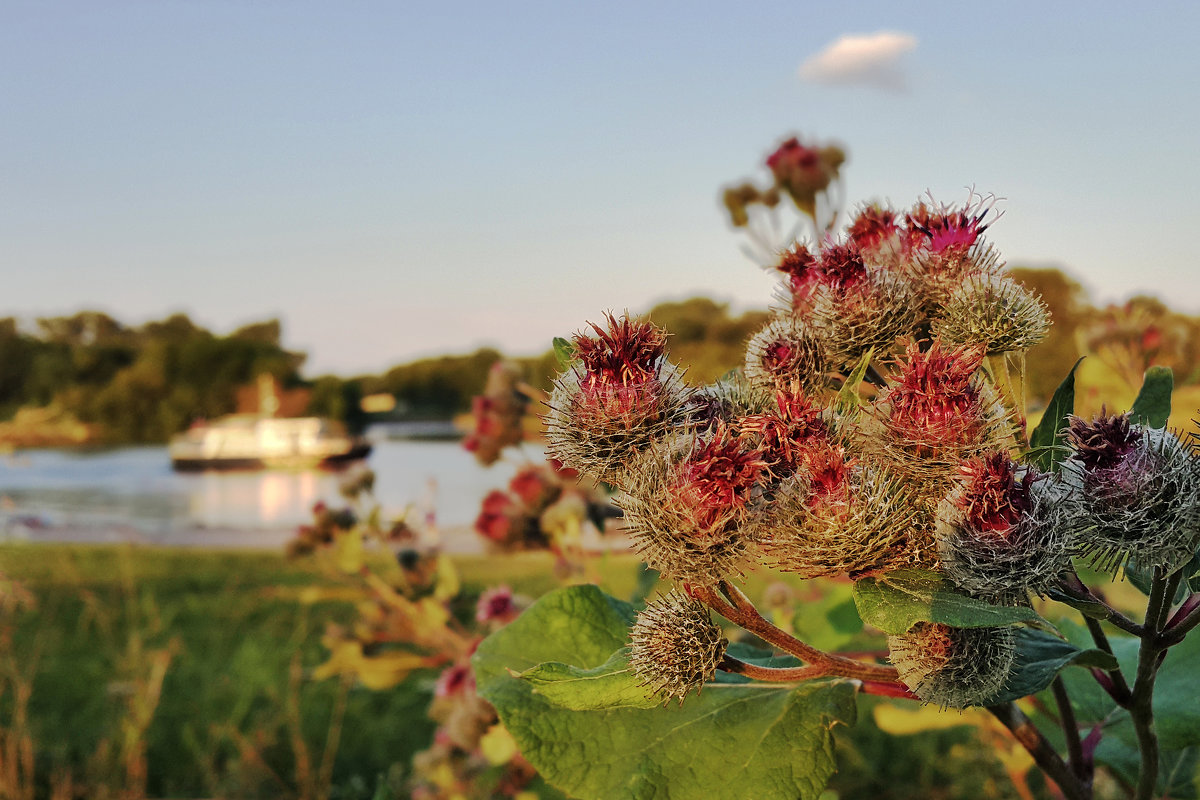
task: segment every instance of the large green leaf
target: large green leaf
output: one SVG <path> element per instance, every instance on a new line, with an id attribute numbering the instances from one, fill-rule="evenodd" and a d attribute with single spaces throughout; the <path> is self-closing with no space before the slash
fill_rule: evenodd
<path id="1" fill-rule="evenodd" d="M 1030 436 L 1030 449 L 1027 460 L 1045 472 L 1056 472 L 1065 455 L 1063 451 L 1063 431 L 1067 424 L 1067 417 L 1074 412 L 1075 388 L 1075 373 L 1082 359 L 1080 357 L 1054 393 L 1039 423 Z"/>
<path id="2" fill-rule="evenodd" d="M 1016 631 L 1017 645 L 1017 658 L 1012 672 L 1003 690 L 997 696 L 979 704 L 986 706 L 997 705 L 1034 694 L 1046 688 L 1060 671 L 1068 666 L 1095 667 L 1112 670 L 1117 664 L 1116 660 L 1105 652 L 1094 649 L 1083 649 L 1043 631 L 1023 628 Z"/>
<path id="3" fill-rule="evenodd" d="M 651 708 L 663 705 L 664 698 L 649 691 L 635 675 L 628 659 L 629 653 L 626 647 L 613 653 L 604 664 L 589 670 L 558 662 L 546 662 L 519 673 L 519 677 L 532 685 L 534 693 L 542 696 L 559 707 L 574 710 L 596 710 L 614 708 Z"/>
<path id="4" fill-rule="evenodd" d="M 1153 706 L 1160 747 L 1164 750 L 1179 750 L 1200 745 L 1200 694 L 1196 688 L 1196 675 L 1200 673 L 1200 635 L 1193 634 L 1168 651 L 1156 679 Z M 1116 709 L 1115 704 L 1086 673 L 1069 671 L 1062 674 L 1081 722 L 1105 721 L 1115 723 L 1126 717 L 1128 713 Z M 1134 637 L 1113 634 L 1109 636 L 1110 643 L 1127 681 L 1132 685 L 1136 673 L 1139 643 Z M 1059 627 L 1074 644 L 1085 645 L 1089 638 L 1087 631 L 1080 626 L 1064 621 Z"/>
<path id="5" fill-rule="evenodd" d="M 856 581 L 854 599 L 862 620 L 888 634 L 903 634 L 919 622 L 936 622 L 956 627 L 995 627 L 1040 619 L 1032 609 L 1021 607 L 993 606 L 983 601 L 960 594 L 938 574 L 919 570 L 902 570 Z"/>
<path id="6" fill-rule="evenodd" d="M 1131 785 L 1136 784 L 1141 768 L 1141 759 L 1137 744 L 1136 733 L 1128 716 L 1105 728 L 1104 735 L 1095 752 L 1095 761 L 1106 765 Z M 1182 749 L 1165 750 L 1160 753 L 1159 773 L 1155 797 L 1168 797 L 1172 800 L 1195 800 L 1198 796 L 1196 780 L 1198 767 L 1200 767 L 1200 749 L 1192 747 Z"/>
<path id="7" fill-rule="evenodd" d="M 1152 366 L 1145 372 L 1143 384 L 1131 408 L 1132 421 L 1147 425 L 1152 428 L 1165 428 L 1171 412 L 1171 396 L 1173 389 L 1173 374 L 1171 368 L 1159 366 Z"/>
<path id="8" fill-rule="evenodd" d="M 597 682 L 580 681 L 586 672 L 593 678 L 625 669 L 619 649 L 625 644 L 633 608 L 589 586 L 563 588 L 542 598 L 515 621 L 482 642 L 473 659 L 480 693 L 493 704 L 527 758 L 550 783 L 583 800 L 618 798 L 680 800 L 718 797 L 775 799 L 817 798 L 835 768 L 832 729 L 835 724 L 854 722 L 854 686 L 847 682 L 822 682 L 788 686 L 713 682 L 679 706 L 644 708 L 624 706 L 606 707 Z M 572 689 L 562 685 L 552 701 L 545 685 L 511 674 L 510 669 L 545 679 L 553 674 L 564 676 L 585 700 L 567 700 Z M 529 671 L 544 661 L 577 668 L 577 673 L 556 665 L 552 671 Z M 621 698 L 629 687 L 617 678 L 611 686 Z M 584 704 L 595 710 L 572 710 Z"/>

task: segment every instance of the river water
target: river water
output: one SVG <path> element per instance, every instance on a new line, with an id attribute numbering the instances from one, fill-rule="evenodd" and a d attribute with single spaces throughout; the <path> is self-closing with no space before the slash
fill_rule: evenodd
<path id="1" fill-rule="evenodd" d="M 132 540 L 164 544 L 245 543 L 275 544 L 311 518 L 311 507 L 321 499 L 333 507 L 342 503 L 339 493 L 341 473 L 315 470 L 174 473 L 164 446 L 120 448 L 100 451 L 31 450 L 0 458 L 0 538 L 66 539 L 82 541 Z M 489 490 L 505 486 L 521 460 L 516 458 L 484 469 L 455 441 L 378 440 L 366 463 L 376 474 L 375 495 L 387 519 L 409 510 L 423 521 L 432 513 L 441 529 L 468 527 L 479 512 L 480 501 Z M 541 449 L 526 445 L 527 458 L 541 460 Z"/>

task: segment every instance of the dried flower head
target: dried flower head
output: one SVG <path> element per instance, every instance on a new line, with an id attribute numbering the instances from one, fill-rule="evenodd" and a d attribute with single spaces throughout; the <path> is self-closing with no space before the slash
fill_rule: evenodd
<path id="1" fill-rule="evenodd" d="M 765 191 L 761 191 L 751 183 L 744 183 L 739 185 L 728 187 L 722 192 L 722 201 L 729 215 L 731 224 L 735 227 L 746 227 L 750 221 L 748 209 L 751 205 L 760 204 L 768 208 L 773 208 L 779 204 L 781 198 L 778 189 L 773 187 Z"/>
<path id="2" fill-rule="evenodd" d="M 933 322 L 933 333 L 949 344 L 982 345 L 988 355 L 1028 349 L 1041 342 L 1047 334 L 1051 324 L 1049 310 L 1040 298 L 1009 277 L 995 275 L 978 275 L 969 278 L 950 294 L 939 316 Z"/>
<path id="3" fill-rule="evenodd" d="M 687 393 L 680 373 L 665 360 L 665 332 L 648 322 L 608 315 L 608 328 L 592 325 L 596 335 L 577 334 L 574 339 L 577 360 L 556 382 L 545 418 L 548 454 L 565 465 L 600 480 L 615 481 L 621 465 L 684 418 Z"/>
<path id="4" fill-rule="evenodd" d="M 1079 552 L 1104 569 L 1113 569 L 1131 557 L 1142 567 L 1176 568 L 1194 554 L 1200 534 L 1200 480 L 1193 451 L 1172 432 L 1129 423 L 1128 415 L 1110 416 L 1103 413 L 1089 422 L 1072 417 L 1067 439 L 1074 452 L 1064 465 L 1063 482 L 1070 491 L 1060 509 L 1066 524 L 1071 526 Z"/>
<path id="5" fill-rule="evenodd" d="M 1070 562 L 1069 532 L 1058 520 L 1053 508 L 1056 498 L 1049 489 L 1036 483 L 1034 471 L 1018 466 L 1006 453 L 996 452 L 961 463 L 953 490 L 938 507 L 937 528 L 938 549 L 943 570 L 958 586 L 976 595 L 1001 600 L 1024 596 L 1030 591 L 1041 593 L 1050 587 Z"/>
<path id="6" fill-rule="evenodd" d="M 854 361 L 871 348 L 881 353 L 891 349 L 898 338 L 911 335 L 924 316 L 920 299 L 906 276 L 882 271 L 872 271 L 863 278 L 837 287 L 833 284 L 824 284 L 814 293 L 809 317 L 811 324 L 833 360 Z"/>
<path id="7" fill-rule="evenodd" d="M 920 622 L 906 633 L 887 637 L 891 659 L 904 683 L 923 701 L 944 708 L 963 708 L 986 703 L 1003 689 L 1014 664 L 1016 652 L 1015 635 L 1011 628 L 954 628 L 938 623 Z"/>
<path id="8" fill-rule="evenodd" d="M 903 483 L 873 465 L 848 463 L 841 448 L 828 445 L 810 454 L 798 474 L 783 481 L 773 496 L 760 547 L 768 565 L 809 578 L 838 575 L 856 576 L 909 562 L 914 553 L 930 549 L 917 547 L 909 539 L 917 529 L 914 523 L 919 508 Z"/>
<path id="9" fill-rule="evenodd" d="M 823 346 L 812 329 L 796 317 L 776 315 L 747 344 L 744 375 L 747 381 L 753 386 L 773 392 L 778 389 L 795 385 L 810 390 L 824 386 L 828 369 Z"/>
<path id="10" fill-rule="evenodd" d="M 633 463 L 623 492 L 615 502 L 625 513 L 625 522 L 635 549 L 649 565 L 670 578 L 706 585 L 739 571 L 755 536 L 757 512 L 754 501 L 768 470 L 762 453 L 734 435 L 727 427 L 720 423 L 710 430 L 686 433 L 651 450 Z"/>
<path id="11" fill-rule="evenodd" d="M 676 697 L 681 704 L 689 691 L 701 689 L 704 683 L 712 679 L 724 655 L 728 643 L 720 629 L 712 620 L 708 608 L 702 603 L 676 591 L 652 601 L 639 615 L 631 633 L 630 663 L 642 683 L 656 693 L 665 694 L 667 701 Z"/>

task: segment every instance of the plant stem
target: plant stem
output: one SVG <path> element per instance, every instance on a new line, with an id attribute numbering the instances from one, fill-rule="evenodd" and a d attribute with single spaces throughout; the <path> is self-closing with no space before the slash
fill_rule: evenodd
<path id="1" fill-rule="evenodd" d="M 1029 718 L 1016 705 L 1014 701 L 1001 705 L 988 707 L 988 711 L 1000 721 L 1029 753 L 1048 778 L 1055 782 L 1068 800 L 1090 800 L 1091 792 L 1071 770 Z"/>
<path id="2" fill-rule="evenodd" d="M 718 669 L 729 673 L 740 674 L 760 680 L 772 682 L 795 682 L 817 678 L 826 677 L 827 673 L 823 667 L 810 665 L 798 667 L 784 667 L 780 668 L 766 667 L 749 663 L 726 654 L 718 665 Z"/>
<path id="3" fill-rule="evenodd" d="M 1127 708 L 1131 698 L 1131 690 L 1119 666 L 1102 674 L 1107 674 L 1111 681 L 1111 686 L 1102 685 L 1118 705 Z M 1115 657 L 1112 647 L 1099 621 L 1093 618 L 1084 615 L 1085 622 L 1097 648 Z"/>
<path id="4" fill-rule="evenodd" d="M 1132 635 L 1141 637 L 1144 631 L 1144 627 L 1110 606 L 1102 599 L 1094 594 L 1082 581 L 1072 569 L 1066 578 L 1059 582 L 1059 588 L 1066 594 L 1077 600 L 1091 604 L 1096 604 L 1104 607 L 1105 613 L 1104 621 L 1108 622 Z"/>
<path id="5" fill-rule="evenodd" d="M 1181 642 L 1188 632 L 1200 624 L 1200 594 L 1192 594 L 1184 602 L 1166 625 L 1158 640 L 1161 647 L 1169 647 Z"/>
<path id="6" fill-rule="evenodd" d="M 1166 648 L 1160 641 L 1160 634 L 1165 626 L 1175 592 L 1182 577 L 1181 569 L 1169 575 L 1160 567 L 1155 567 L 1139 651 L 1137 672 L 1128 709 L 1136 732 L 1141 760 L 1141 766 L 1134 800 L 1151 800 L 1157 783 L 1159 767 L 1159 746 L 1155 729 L 1152 703 L 1155 679 Z"/>
<path id="7" fill-rule="evenodd" d="M 1066 740 L 1068 755 L 1068 764 L 1078 779 L 1085 787 L 1090 786 L 1092 779 L 1091 771 L 1085 761 L 1079 729 L 1066 687 L 1060 676 L 1056 676 L 1052 682 L 1052 688 Z"/>
<path id="8" fill-rule="evenodd" d="M 777 627 L 761 616 L 750 600 L 735 586 L 726 581 L 721 581 L 720 588 L 728 600 L 712 587 L 695 588 L 691 591 L 695 597 L 710 606 L 725 618 L 778 648 L 821 670 L 820 677 L 835 676 L 885 683 L 896 683 L 899 679 L 895 667 L 867 663 L 824 652 L 805 643 Z"/>

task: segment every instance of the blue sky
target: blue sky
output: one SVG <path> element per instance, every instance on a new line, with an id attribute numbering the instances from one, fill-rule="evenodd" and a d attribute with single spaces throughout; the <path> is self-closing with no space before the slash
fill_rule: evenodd
<path id="1" fill-rule="evenodd" d="M 284 319 L 286 344 L 311 353 L 307 373 L 378 371 L 411 357 L 490 345 L 531 354 L 609 308 L 645 309 L 658 300 L 704 293 L 745 307 L 769 302 L 773 281 L 744 256 L 717 203 L 722 184 L 761 173 L 763 156 L 788 133 L 843 143 L 851 156 L 844 170 L 849 202 L 883 198 L 904 207 L 929 189 L 940 201 L 963 200 L 968 186 L 1003 197 L 1004 216 L 989 232 L 1010 264 L 1062 265 L 1105 301 L 1145 291 L 1200 313 L 1192 203 L 1200 182 L 1200 57 L 1195 46 L 1200 6 L 1182 3 L 922 3 L 321 3 L 287 0 L 33 3 L 0 0 L 0 315 L 37 316 L 99 307 L 132 324 L 181 310 L 219 331 L 273 315 Z M 880 67 L 907 89 L 801 80 L 799 69 L 845 35 L 878 32 L 907 36 L 914 45 Z"/>

